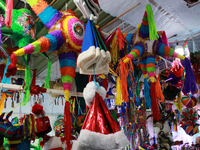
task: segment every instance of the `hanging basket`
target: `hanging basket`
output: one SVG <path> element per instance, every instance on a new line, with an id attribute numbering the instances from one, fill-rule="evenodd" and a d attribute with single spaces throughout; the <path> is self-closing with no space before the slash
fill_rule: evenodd
<path id="1" fill-rule="evenodd" d="M 58 79 L 54 82 L 56 83 L 54 84 L 52 89 L 61 90 L 63 90 L 63 84 L 61 80 L 62 79 Z M 60 95 L 52 94 L 49 95 L 54 98 L 61 96 Z M 50 86 L 51 88 L 51 85 Z"/>
<path id="2" fill-rule="evenodd" d="M 56 82 L 54 81 L 49 81 L 49 85 L 50 89 L 53 89 L 54 84 L 56 84 Z M 42 88 L 44 88 L 44 84 L 43 82 Z"/>
<path id="3" fill-rule="evenodd" d="M 56 82 L 54 81 L 49 81 L 50 90 L 51 89 L 53 89 L 53 87 Z"/>

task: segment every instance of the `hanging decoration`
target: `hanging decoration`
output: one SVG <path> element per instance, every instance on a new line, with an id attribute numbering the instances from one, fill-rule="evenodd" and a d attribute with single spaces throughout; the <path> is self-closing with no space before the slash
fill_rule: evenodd
<path id="1" fill-rule="evenodd" d="M 184 86 L 182 90 L 184 94 L 187 94 L 191 92 L 193 94 L 197 93 L 198 91 L 196 84 L 196 82 L 193 70 L 192 70 L 190 61 L 187 57 L 185 60 L 181 61 L 182 64 L 185 69 L 186 75 L 185 73 L 185 77 Z"/>
<path id="2" fill-rule="evenodd" d="M 70 128 L 71 123 L 70 118 L 70 113 L 69 106 L 70 108 L 69 95 L 72 81 L 75 76 L 77 54 L 81 51 L 82 42 L 83 40 L 85 31 L 84 24 L 79 20 L 74 12 L 70 10 L 63 12 L 59 11 L 48 5 L 46 1 L 42 0 L 38 1 L 39 0 L 27 0 L 27 2 L 31 7 L 36 14 L 47 28 L 50 33 L 40 38 L 36 41 L 30 44 L 25 44 L 23 48 L 19 46 L 21 49 L 17 50 L 12 54 L 13 60 L 16 60 L 16 56 L 21 56 L 26 54 L 39 53 L 50 51 L 54 51 L 57 50 L 56 53 L 58 57 L 60 64 L 61 79 L 63 83 L 63 88 L 65 96 L 65 113 L 64 117 L 66 118 L 65 126 L 66 130 L 65 136 L 66 136 L 67 149 L 70 149 L 70 143 L 69 139 L 71 134 L 70 132 Z M 15 70 L 16 66 L 16 62 L 11 60 L 11 64 L 7 71 L 9 76 L 14 74 L 11 74 L 12 70 Z"/>
<path id="3" fill-rule="evenodd" d="M 157 97 L 159 102 L 164 102 L 164 97 L 163 93 L 160 82 L 160 73 L 156 79 L 156 89 L 157 93 L 156 91 Z"/>
<path id="4" fill-rule="evenodd" d="M 99 32 L 93 22 L 89 19 L 88 20 L 85 33 L 87 33 L 86 34 L 83 40 L 81 53 L 80 54 L 77 59 L 77 66 L 78 66 L 80 70 L 79 72 L 82 74 L 93 74 L 95 67 L 95 74 L 109 73 L 109 63 L 111 62 L 111 58 L 110 53 L 104 43 L 99 33 Z"/>
<path id="5" fill-rule="evenodd" d="M 127 54 L 127 52 L 125 52 L 125 43 L 127 43 L 126 37 L 130 37 L 128 36 L 133 34 L 129 34 L 121 33 L 121 32 L 120 28 L 117 28 L 107 39 L 105 44 L 106 44 L 107 47 L 111 46 L 109 47 L 110 51 L 112 60 L 111 63 L 114 66 L 112 67 L 116 66 L 121 56 L 120 57 L 120 53 L 124 52 L 125 53 Z M 129 43 L 128 45 L 129 47 L 131 43 Z"/>
<path id="6" fill-rule="evenodd" d="M 198 119 L 198 115 L 197 111 L 193 108 L 186 108 L 184 109 L 183 109 L 180 115 L 181 119 L 181 121 L 180 119 L 181 124 L 185 125 L 186 124 L 194 125 L 197 121 Z"/>
<path id="7" fill-rule="evenodd" d="M 32 112 L 35 116 L 35 121 L 37 129 L 36 134 L 37 137 L 42 137 L 48 133 L 51 132 L 52 128 L 51 129 L 50 121 L 49 117 L 45 115 L 45 111 L 43 110 L 43 106 L 39 104 L 35 103 L 33 107 L 32 108 Z"/>
<path id="8" fill-rule="evenodd" d="M 199 128 L 198 130 L 199 125 L 197 124 L 194 125 L 186 124 L 187 125 L 183 125 L 182 127 L 188 135 L 192 136 L 199 132 Z"/>
<path id="9" fill-rule="evenodd" d="M 168 77 L 168 82 L 172 84 L 174 86 L 180 89 L 183 87 L 184 79 L 184 68 L 181 63 L 178 59 L 176 59 L 172 62 L 171 66 L 172 64 L 172 68 L 170 70 Z"/>
<path id="10" fill-rule="evenodd" d="M 104 101 L 102 100 L 106 97 L 106 92 L 104 88 L 99 86 L 98 83 L 93 82 L 89 82 L 83 92 L 84 98 L 86 102 L 87 106 L 89 106 L 90 107 L 85 120 L 79 136 L 77 141 L 73 143 L 72 150 L 78 150 L 83 149 L 86 147 L 90 149 L 117 149 L 121 147 L 121 148 L 129 145 L 129 143 L 125 135 L 123 130 L 120 131 L 120 130 L 109 111 Z M 98 118 L 99 115 L 103 117 Z M 95 114 L 96 115 L 91 115 L 91 114 Z M 92 117 L 93 119 L 90 118 Z"/>
<path id="11" fill-rule="evenodd" d="M 155 84 L 155 57 L 156 55 L 172 57 L 184 59 L 184 56 L 182 56 L 176 53 L 171 49 L 169 47 L 162 43 L 161 39 L 158 35 L 156 29 L 155 23 L 153 17 L 153 13 L 150 5 L 148 4 L 147 3 L 146 9 L 141 26 L 137 31 L 134 36 L 133 41 L 133 45 L 134 45 L 131 51 L 126 57 L 124 61 L 125 63 L 131 60 L 135 59 L 139 57 L 140 59 L 140 64 L 144 78 L 147 78 L 147 74 L 148 74 L 151 81 L 150 94 L 151 92 L 151 103 L 154 119 L 155 121 L 160 119 L 160 115 L 159 111 L 158 102 L 156 95 Z"/>
<path id="12" fill-rule="evenodd" d="M 133 78 L 134 74 L 133 65 L 131 61 L 130 60 L 126 63 L 123 63 L 123 58 L 118 64 L 118 66 L 116 70 L 116 71 L 119 75 L 121 91 L 123 100 L 125 102 L 129 102 L 129 97 L 127 85 L 128 82 L 127 81 L 128 75 L 130 78 L 131 83 L 133 83 Z"/>
<path id="13" fill-rule="evenodd" d="M 198 127 L 199 125 L 197 124 L 198 118 L 198 112 L 193 108 L 186 108 L 182 110 L 181 114 L 181 118 L 180 122 L 181 126 L 185 131 L 188 135 L 192 136 L 197 133 L 198 133 L 199 129 L 198 131 Z"/>
<path id="14" fill-rule="evenodd" d="M 181 101 L 182 104 L 188 108 L 192 108 L 192 107 L 196 106 L 197 102 L 197 100 L 193 95 L 189 94 L 185 95 L 183 95 Z"/>

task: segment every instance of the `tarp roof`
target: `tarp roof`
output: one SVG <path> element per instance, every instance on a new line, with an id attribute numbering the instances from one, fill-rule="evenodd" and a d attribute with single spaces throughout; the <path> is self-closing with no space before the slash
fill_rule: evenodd
<path id="1" fill-rule="evenodd" d="M 185 1 L 181 0 L 148 0 L 150 1 L 142 0 L 112 0 L 106 1 L 108 0 L 99 0 L 100 5 L 102 9 L 106 12 L 111 14 L 113 16 L 118 16 L 120 15 L 135 5 L 139 3 L 141 3 L 140 5 L 129 12 L 120 18 L 134 27 L 137 27 L 137 24 L 140 24 L 144 13 L 146 4 L 149 3 L 152 7 L 154 14 L 154 18 L 157 28 L 158 32 L 163 30 L 165 31 L 170 42 L 185 41 L 183 40 L 192 39 L 189 37 L 195 36 L 200 34 L 200 4 L 198 4 L 190 8 L 186 5 L 187 3 Z M 200 47 L 199 43 L 200 37 L 199 35 L 195 40 L 196 42 L 197 40 L 197 45 Z M 109 26 L 110 29 L 115 28 L 115 24 Z M 103 30 L 104 31 L 109 32 L 108 28 Z M 190 52 L 192 47 L 190 46 L 189 46 L 190 50 Z M 187 42 L 190 44 L 191 46 L 191 42 Z"/>

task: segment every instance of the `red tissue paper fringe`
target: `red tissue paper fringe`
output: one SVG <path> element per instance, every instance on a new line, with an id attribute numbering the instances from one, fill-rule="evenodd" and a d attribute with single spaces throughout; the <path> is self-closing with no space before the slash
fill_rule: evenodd
<path id="1" fill-rule="evenodd" d="M 64 128 L 65 134 L 65 138 L 67 147 L 66 150 L 71 150 L 72 145 L 71 145 L 70 141 L 71 131 L 71 120 L 70 109 L 70 105 L 69 101 L 67 101 L 65 102 L 64 115 L 64 121 L 65 125 L 64 123 L 65 129 Z"/>
<path id="2" fill-rule="evenodd" d="M 6 6 L 5 19 L 5 23 L 8 28 L 10 28 L 12 24 L 12 18 L 13 4 L 13 0 L 6 0 Z"/>
<path id="3" fill-rule="evenodd" d="M 153 121 L 159 121 L 161 118 L 160 112 L 159 105 L 156 92 L 155 83 L 151 83 L 150 91 L 151 101 L 151 107 L 153 114 Z"/>

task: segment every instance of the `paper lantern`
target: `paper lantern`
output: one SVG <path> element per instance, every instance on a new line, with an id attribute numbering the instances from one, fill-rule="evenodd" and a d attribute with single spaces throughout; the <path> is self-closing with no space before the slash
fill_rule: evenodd
<path id="1" fill-rule="evenodd" d="M 181 122 L 183 125 L 190 124 L 188 125 L 193 125 L 197 122 L 198 118 L 198 112 L 193 108 L 186 108 L 182 110 L 181 113 L 180 118 L 181 116 Z"/>
<path id="2" fill-rule="evenodd" d="M 195 106 L 197 102 L 196 98 L 194 96 L 187 94 L 183 96 L 181 100 L 182 104 L 188 108 L 191 108 Z"/>
<path id="3" fill-rule="evenodd" d="M 192 136 L 197 133 L 198 133 L 198 124 L 192 125 L 187 124 L 187 125 L 182 126 L 182 127 L 187 134 L 191 136 Z"/>

